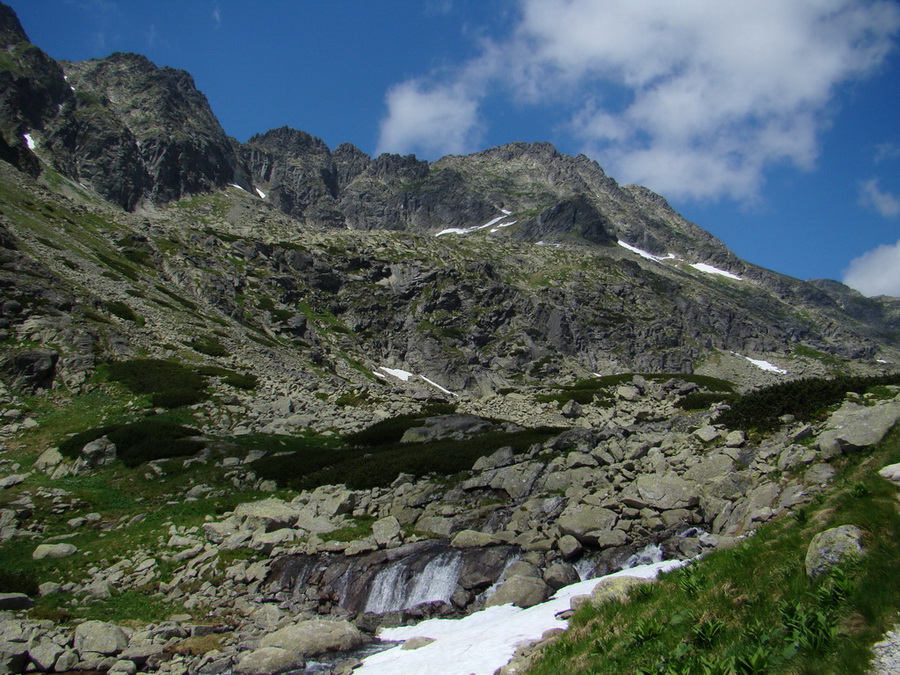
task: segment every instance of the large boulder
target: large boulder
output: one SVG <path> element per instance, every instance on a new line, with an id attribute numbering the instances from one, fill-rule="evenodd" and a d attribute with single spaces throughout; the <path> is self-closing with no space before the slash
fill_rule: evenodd
<path id="1" fill-rule="evenodd" d="M 562 513 L 557 522 L 560 532 L 564 535 L 570 535 L 583 544 L 596 545 L 599 535 L 612 529 L 617 521 L 617 514 L 609 509 L 600 506 L 582 503 L 571 503 Z"/>
<path id="2" fill-rule="evenodd" d="M 830 416 L 826 424 L 826 430 L 818 437 L 818 447 L 827 456 L 833 456 L 867 447 L 879 442 L 900 419 L 900 397 L 872 406 L 866 406 L 847 401 Z"/>
<path id="3" fill-rule="evenodd" d="M 254 530 L 263 528 L 268 532 L 287 527 L 291 527 L 297 522 L 299 511 L 297 506 L 287 503 L 279 499 L 272 498 L 258 501 L 239 504 L 234 511 L 235 516 L 244 519 L 244 527 Z"/>
<path id="4" fill-rule="evenodd" d="M 831 569 L 851 559 L 862 555 L 863 551 L 862 543 L 863 533 L 861 529 L 852 525 L 844 525 L 821 532 L 812 539 L 808 548 L 805 562 L 806 572 L 809 577 L 814 578 L 826 573 Z"/>
<path id="5" fill-rule="evenodd" d="M 78 549 L 74 545 L 66 543 L 57 543 L 53 544 L 41 544 L 36 547 L 32 554 L 33 560 L 52 559 L 56 559 L 70 556 L 77 553 Z"/>
<path id="6" fill-rule="evenodd" d="M 91 620 L 77 626 L 74 635 L 74 647 L 82 655 L 88 653 L 104 655 L 114 655 L 123 651 L 128 643 L 128 638 L 122 629 L 113 624 L 96 620 Z"/>
<path id="7" fill-rule="evenodd" d="M 597 606 L 610 601 L 627 602 L 629 599 L 629 594 L 631 589 L 637 586 L 655 582 L 651 579 L 629 576 L 619 576 L 606 579 L 595 586 L 591 594 L 591 603 Z"/>
<path id="8" fill-rule="evenodd" d="M 513 575 L 506 579 L 487 601 L 485 606 L 488 607 L 511 604 L 524 609 L 543 602 L 551 595 L 551 588 L 539 578 L 521 575 Z"/>
<path id="9" fill-rule="evenodd" d="M 304 658 L 293 651 L 278 647 L 263 647 L 244 655 L 233 668 L 234 672 L 243 675 L 273 675 L 291 670 L 301 670 L 305 665 Z"/>
<path id="10" fill-rule="evenodd" d="M 674 473 L 655 474 L 645 474 L 638 477 L 623 494 L 623 502 L 629 503 L 624 497 L 629 497 L 632 505 L 639 508 L 650 507 L 659 510 L 682 509 L 694 507 L 699 503 L 698 488 L 697 484 L 681 477 Z"/>
<path id="11" fill-rule="evenodd" d="M 329 652 L 347 651 L 361 645 L 365 640 L 363 634 L 352 624 L 347 621 L 315 620 L 305 620 L 278 630 L 263 637 L 260 643 L 260 647 L 278 647 L 305 656 L 313 656 Z"/>
<path id="12" fill-rule="evenodd" d="M 33 600 L 23 593 L 10 592 L 12 593 L 0 593 L 0 611 L 12 611 L 30 609 L 34 604 Z"/>

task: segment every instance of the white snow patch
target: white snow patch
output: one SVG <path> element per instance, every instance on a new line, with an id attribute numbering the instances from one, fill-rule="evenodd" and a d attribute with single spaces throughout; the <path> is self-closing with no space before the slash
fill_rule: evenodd
<path id="1" fill-rule="evenodd" d="M 464 228 L 447 228 L 434 235 L 439 237 L 448 234 L 465 234 L 492 227 L 504 219 L 510 214 L 504 213 L 505 214 L 495 218 L 483 225 Z M 510 223 L 506 225 L 501 225 L 497 227 L 507 226 L 514 223 Z"/>
<path id="2" fill-rule="evenodd" d="M 512 212 L 506 209 L 500 209 L 501 213 L 502 213 L 507 216 L 512 215 Z"/>
<path id="3" fill-rule="evenodd" d="M 27 147 L 31 150 L 35 150 L 36 144 L 33 138 L 30 133 L 23 134 Z"/>
<path id="4" fill-rule="evenodd" d="M 381 370 L 390 375 L 405 382 L 415 375 L 414 374 L 406 370 L 384 367 L 380 367 L 380 371 Z"/>
<path id="5" fill-rule="evenodd" d="M 887 360 L 883 359 L 877 359 L 877 362 L 883 364 L 890 364 L 891 362 Z"/>
<path id="6" fill-rule="evenodd" d="M 631 245 L 619 240 L 617 243 L 628 250 L 633 252 L 644 258 L 658 262 L 662 262 L 663 260 L 676 259 L 675 255 L 670 253 L 665 256 L 659 256 L 655 255 Z"/>
<path id="7" fill-rule="evenodd" d="M 456 394 L 440 385 L 428 378 L 424 376 L 420 375 L 421 379 L 434 387 L 447 394 L 454 396 L 456 396 Z"/>
<path id="8" fill-rule="evenodd" d="M 706 273 L 724 276 L 739 281 L 743 279 L 741 277 L 732 273 L 715 267 L 705 263 L 693 263 L 691 267 Z"/>
<path id="9" fill-rule="evenodd" d="M 430 619 L 416 625 L 382 630 L 379 635 L 381 639 L 391 641 L 404 641 L 417 636 L 432 637 L 435 641 L 419 649 L 406 651 L 397 646 L 366 658 L 353 675 L 458 675 L 463 674 L 490 675 L 510 661 L 518 645 L 524 642 L 539 639 L 544 631 L 553 628 L 566 628 L 567 622 L 555 615 L 569 609 L 571 597 L 587 594 L 604 579 L 621 576 L 655 578 L 660 571 L 666 571 L 682 566 L 684 561 L 667 561 L 637 567 L 570 585 L 561 589 L 548 601 L 527 609 L 520 609 L 510 604 L 488 608 L 460 619 Z"/>
<path id="10" fill-rule="evenodd" d="M 490 233 L 494 233 L 498 231 L 503 228 L 509 227 L 516 224 L 518 222 L 515 220 L 507 223 L 501 223 L 494 227 L 489 230 Z"/>
<path id="11" fill-rule="evenodd" d="M 233 187 L 241 190 L 246 192 L 246 190 L 238 184 L 232 183 L 227 184 L 231 187 Z"/>
<path id="12" fill-rule="evenodd" d="M 256 189 L 255 187 L 256 192 L 261 199 L 266 199 L 267 194 L 257 187 Z"/>
<path id="13" fill-rule="evenodd" d="M 789 371 L 781 368 L 767 361 L 744 356 L 735 352 L 731 352 L 736 355 L 744 358 L 757 367 L 763 370 L 773 372 L 780 374 L 788 374 Z"/>

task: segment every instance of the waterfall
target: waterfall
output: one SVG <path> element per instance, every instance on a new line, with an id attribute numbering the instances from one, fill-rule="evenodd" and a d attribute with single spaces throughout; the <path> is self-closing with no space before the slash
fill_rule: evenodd
<path id="1" fill-rule="evenodd" d="M 448 602 L 456 588 L 462 564 L 461 553 L 453 551 L 444 551 L 428 561 L 420 571 L 416 572 L 412 565 L 416 560 L 404 559 L 391 564 L 379 571 L 373 581 L 365 606 L 364 612 L 382 613 L 410 608 L 423 603 L 438 601 Z"/>
<path id="2" fill-rule="evenodd" d="M 623 569 L 629 569 L 636 566 L 657 563 L 663 561 L 663 552 L 661 546 L 654 544 L 648 544 L 645 548 L 629 557 L 624 564 Z"/>

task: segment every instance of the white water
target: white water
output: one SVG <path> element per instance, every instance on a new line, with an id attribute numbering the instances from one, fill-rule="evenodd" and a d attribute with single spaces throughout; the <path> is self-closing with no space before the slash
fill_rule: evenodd
<path id="1" fill-rule="evenodd" d="M 409 566 L 408 561 L 400 561 L 383 568 L 375 577 L 365 607 L 365 612 L 382 613 L 410 608 L 420 604 L 438 601 L 447 602 L 455 591 L 462 565 L 462 556 L 457 552 L 445 552 L 432 559 L 411 581 L 407 581 Z"/>
<path id="2" fill-rule="evenodd" d="M 643 549 L 637 552 L 628 558 L 625 563 L 625 569 L 631 568 L 639 566 L 658 563 L 663 560 L 663 552 L 661 547 L 656 544 L 649 544 Z"/>

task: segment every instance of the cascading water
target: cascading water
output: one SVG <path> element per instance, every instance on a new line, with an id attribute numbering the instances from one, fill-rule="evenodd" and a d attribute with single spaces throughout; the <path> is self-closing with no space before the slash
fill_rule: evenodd
<path id="1" fill-rule="evenodd" d="M 410 608 L 423 603 L 449 600 L 456 588 L 462 564 L 462 558 L 459 552 L 451 551 L 442 553 L 428 561 L 420 572 L 414 573 L 411 561 L 405 559 L 392 564 L 379 571 L 373 581 L 364 610 L 365 612 L 382 613 Z"/>
<path id="2" fill-rule="evenodd" d="M 662 547 L 657 544 L 649 544 L 643 549 L 630 556 L 625 562 L 623 569 L 629 569 L 637 566 L 657 563 L 663 561 L 663 552 Z"/>

